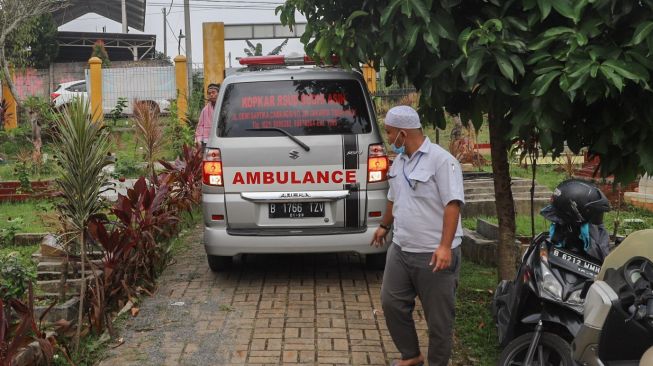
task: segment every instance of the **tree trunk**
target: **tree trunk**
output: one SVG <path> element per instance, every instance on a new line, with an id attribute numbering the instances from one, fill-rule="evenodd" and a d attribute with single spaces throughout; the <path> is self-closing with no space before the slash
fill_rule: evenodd
<path id="1" fill-rule="evenodd" d="M 489 128 L 491 148 L 492 166 L 494 177 L 495 202 L 498 221 L 498 225 L 499 237 L 497 258 L 499 279 L 513 279 L 516 272 L 516 261 L 517 247 L 515 244 L 515 207 L 511 187 L 511 181 L 508 157 L 509 144 L 506 137 L 508 123 L 500 117 L 489 115 Z"/>
<path id="2" fill-rule="evenodd" d="M 41 128 L 39 124 L 39 113 L 33 108 L 28 108 L 28 114 L 32 130 L 32 142 L 34 146 L 33 157 L 33 162 L 38 166 L 40 166 L 41 159 L 42 139 Z"/>
<path id="3" fill-rule="evenodd" d="M 79 302 L 78 317 L 77 326 L 74 341 L 74 349 L 77 354 L 79 348 L 84 311 L 85 304 L 86 288 L 85 266 L 86 256 L 85 239 L 83 229 L 81 230 L 80 237 L 81 268 L 80 296 Z"/>

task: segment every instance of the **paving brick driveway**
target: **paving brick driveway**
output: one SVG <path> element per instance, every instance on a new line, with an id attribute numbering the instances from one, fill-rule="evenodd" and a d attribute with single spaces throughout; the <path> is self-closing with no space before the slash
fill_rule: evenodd
<path id="1" fill-rule="evenodd" d="M 268 255 L 249 255 L 237 259 L 232 269 L 216 275 L 209 270 L 203 248 L 200 243 L 201 231 L 197 229 L 188 236 L 189 246 L 163 274 L 159 280 L 159 286 L 154 296 L 145 298 L 137 317 L 130 319 L 122 333 L 125 343 L 111 351 L 109 356 L 100 365 L 203 365 L 256 364 L 385 365 L 399 356 L 388 334 L 382 314 L 374 315 L 374 309 L 380 309 L 380 289 L 382 272 L 365 269 L 361 258 L 354 254 Z M 420 339 L 426 342 L 426 325 L 419 308 L 415 315 Z"/>

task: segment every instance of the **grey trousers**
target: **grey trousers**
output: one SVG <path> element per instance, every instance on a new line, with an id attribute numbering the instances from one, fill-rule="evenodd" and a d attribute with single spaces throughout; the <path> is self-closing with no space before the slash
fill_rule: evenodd
<path id="1" fill-rule="evenodd" d="M 418 296 L 422 304 L 428 327 L 429 340 L 428 357 L 428 366 L 447 366 L 450 358 L 452 345 L 452 333 L 455 315 L 455 297 L 461 260 L 460 247 L 452 250 L 452 264 L 450 268 L 433 273 L 429 263 L 433 253 L 415 253 L 403 252 L 398 245 L 392 244 L 388 249 L 386 265 L 381 290 L 381 300 L 387 326 L 395 345 L 401 354 L 403 360 L 417 357 L 420 353 L 418 339 L 412 314 L 415 307 L 415 298 Z"/>

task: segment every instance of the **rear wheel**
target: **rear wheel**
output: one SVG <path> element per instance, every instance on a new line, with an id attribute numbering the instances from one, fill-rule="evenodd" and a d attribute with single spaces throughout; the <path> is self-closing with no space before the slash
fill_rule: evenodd
<path id="1" fill-rule="evenodd" d="M 546 332 L 542 332 L 539 344 L 535 350 L 531 365 L 544 366 L 572 366 L 575 364 L 571 356 L 571 349 L 569 343 L 562 338 L 552 333 Z M 526 364 L 525 359 L 534 334 L 531 332 L 516 338 L 508 344 L 502 352 L 498 366 L 520 366 Z"/>
<path id="2" fill-rule="evenodd" d="M 369 269 L 378 270 L 382 270 L 385 268 L 386 258 L 386 254 L 384 251 L 383 253 L 367 254 L 365 260 L 366 258 L 366 267 Z"/>
<path id="3" fill-rule="evenodd" d="M 224 270 L 230 267 L 232 263 L 232 256 L 223 256 L 207 255 L 208 263 L 211 271 L 215 272 L 219 272 Z"/>

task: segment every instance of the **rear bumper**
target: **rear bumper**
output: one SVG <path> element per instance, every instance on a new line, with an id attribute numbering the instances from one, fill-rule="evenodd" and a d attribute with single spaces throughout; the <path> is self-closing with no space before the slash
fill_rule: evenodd
<path id="1" fill-rule="evenodd" d="M 387 245 L 381 248 L 375 248 L 369 245 L 378 226 L 374 225 L 353 233 L 342 233 L 331 235 L 296 235 L 288 236 L 234 235 L 230 235 L 225 227 L 205 227 L 204 234 L 204 244 L 207 255 L 232 256 L 239 254 L 254 253 L 318 253 L 341 252 L 354 252 L 362 254 L 384 253 L 387 249 Z M 391 232 L 387 238 L 387 244 L 393 240 Z"/>

